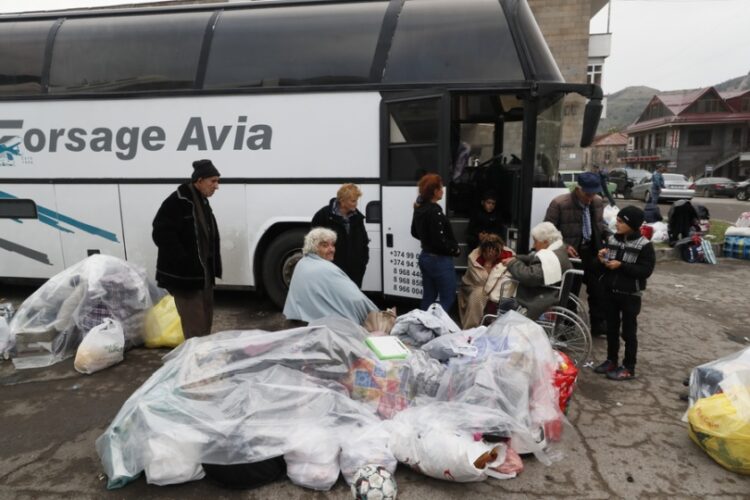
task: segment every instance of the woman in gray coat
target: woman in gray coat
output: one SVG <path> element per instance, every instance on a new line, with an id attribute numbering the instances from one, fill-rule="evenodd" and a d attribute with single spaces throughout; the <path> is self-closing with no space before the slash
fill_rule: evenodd
<path id="1" fill-rule="evenodd" d="M 531 229 L 534 251 L 527 255 L 520 255 L 504 260 L 504 264 L 513 278 L 518 281 L 518 286 L 515 299 L 528 310 L 527 316 L 532 319 L 537 319 L 546 309 L 555 304 L 558 298 L 558 290 L 549 287 L 559 284 L 565 271 L 572 267 L 561 234 L 554 225 L 548 222 L 543 222 Z"/>

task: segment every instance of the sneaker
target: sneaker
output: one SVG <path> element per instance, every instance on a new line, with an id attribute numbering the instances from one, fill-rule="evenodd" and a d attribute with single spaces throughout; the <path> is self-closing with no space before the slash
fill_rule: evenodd
<path id="1" fill-rule="evenodd" d="M 611 372 L 617 369 L 617 364 L 610 360 L 606 360 L 602 363 L 594 368 L 594 372 L 599 374 L 603 374 Z"/>
<path id="2" fill-rule="evenodd" d="M 615 370 L 606 373 L 607 378 L 614 380 L 629 380 L 635 378 L 635 374 L 628 369 L 623 366 L 621 366 Z"/>

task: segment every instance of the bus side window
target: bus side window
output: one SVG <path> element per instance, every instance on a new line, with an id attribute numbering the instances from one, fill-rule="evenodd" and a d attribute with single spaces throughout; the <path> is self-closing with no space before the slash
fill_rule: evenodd
<path id="1" fill-rule="evenodd" d="M 34 219 L 38 218 L 37 207 L 34 201 L 29 199 L 0 199 L 0 219 Z"/>
<path id="2" fill-rule="evenodd" d="M 388 104 L 389 132 L 388 155 L 388 163 L 386 177 L 389 182 L 416 183 L 423 173 L 436 172 L 438 167 L 439 133 L 439 106 L 440 100 L 435 98 L 426 98 L 392 103 Z"/>

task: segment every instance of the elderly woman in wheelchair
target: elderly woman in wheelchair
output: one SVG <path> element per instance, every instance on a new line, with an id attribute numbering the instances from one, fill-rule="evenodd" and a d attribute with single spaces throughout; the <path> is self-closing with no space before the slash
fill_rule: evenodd
<path id="1" fill-rule="evenodd" d="M 580 365 L 585 362 L 591 352 L 591 337 L 584 303 L 571 293 L 574 281 L 581 279 L 582 271 L 573 268 L 560 233 L 550 222 L 543 222 L 534 227 L 531 231 L 535 251 L 527 255 L 519 255 L 502 261 L 516 285 L 515 298 L 501 300 L 497 308 L 498 315 L 514 308 L 542 326 L 550 339 L 553 348 L 566 352 L 575 363 Z M 494 314 L 484 318 L 489 319 L 496 317 Z"/>
<path id="2" fill-rule="evenodd" d="M 520 305 L 527 309 L 527 318 L 536 319 L 551 306 L 557 303 L 559 298 L 559 290 L 552 286 L 560 284 L 564 272 L 572 268 L 561 234 L 554 225 L 548 222 L 542 222 L 531 230 L 534 251 L 528 255 L 520 255 L 502 260 L 512 278 L 518 282 L 515 298 Z"/>

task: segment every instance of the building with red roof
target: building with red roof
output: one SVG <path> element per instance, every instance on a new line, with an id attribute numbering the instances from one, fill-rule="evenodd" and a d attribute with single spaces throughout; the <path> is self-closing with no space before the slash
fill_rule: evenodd
<path id="1" fill-rule="evenodd" d="M 651 170 L 658 164 L 666 164 L 672 171 L 695 177 L 707 173 L 718 176 L 742 179 L 750 176 L 750 90 L 726 92 L 719 92 L 713 87 L 690 91 L 668 92 L 654 96 L 636 121 L 625 130 L 629 138 L 626 150 L 620 154 L 619 163 Z"/>

